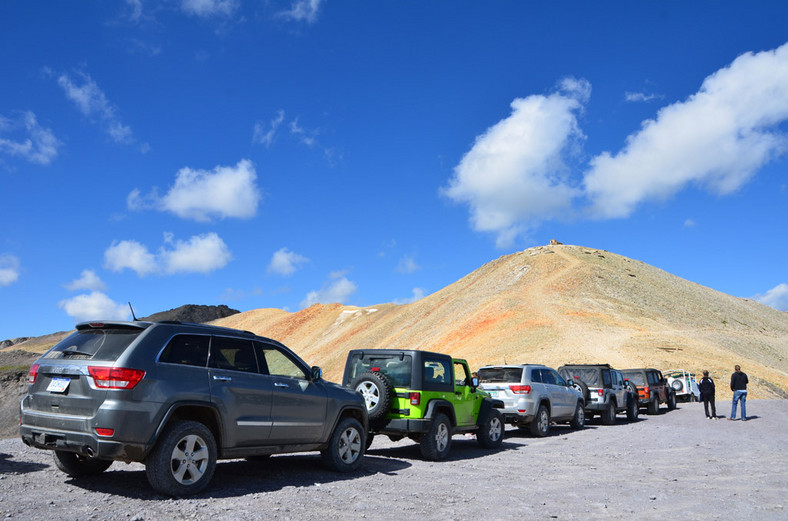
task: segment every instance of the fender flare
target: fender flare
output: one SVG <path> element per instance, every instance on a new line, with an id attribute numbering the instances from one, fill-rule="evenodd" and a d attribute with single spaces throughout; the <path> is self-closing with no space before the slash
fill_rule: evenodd
<path id="1" fill-rule="evenodd" d="M 436 399 L 429 402 L 424 419 L 432 419 L 437 413 L 439 409 L 446 412 L 453 427 L 457 425 L 456 417 L 453 405 L 451 402 L 441 399 Z"/>

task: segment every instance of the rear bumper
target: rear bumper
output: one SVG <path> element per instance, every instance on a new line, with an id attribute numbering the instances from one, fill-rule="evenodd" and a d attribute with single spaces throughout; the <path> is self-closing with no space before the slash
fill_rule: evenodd
<path id="1" fill-rule="evenodd" d="M 20 436 L 23 442 L 29 446 L 47 450 L 56 450 L 76 453 L 88 457 L 95 457 L 99 459 L 131 461 L 142 461 L 146 453 L 146 446 L 101 439 L 97 436 L 86 433 L 41 428 L 22 424 L 20 428 Z"/>
<path id="2" fill-rule="evenodd" d="M 370 428 L 370 432 L 385 434 L 399 434 L 404 435 L 412 433 L 424 433 L 428 432 L 431 424 L 431 419 L 392 419 L 380 426 Z"/>

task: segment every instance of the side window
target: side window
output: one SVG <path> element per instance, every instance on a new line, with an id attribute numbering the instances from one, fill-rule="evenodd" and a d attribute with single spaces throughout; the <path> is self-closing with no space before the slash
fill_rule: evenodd
<path id="1" fill-rule="evenodd" d="M 458 386 L 465 386 L 469 385 L 471 380 L 471 376 L 467 373 L 464 365 L 460 363 L 454 363 L 455 385 Z"/>
<path id="2" fill-rule="evenodd" d="M 251 341 L 247 340 L 226 337 L 212 336 L 210 356 L 210 367 L 237 371 L 257 373 L 258 368 L 253 346 Z"/>
<path id="3" fill-rule="evenodd" d="M 609 370 L 604 369 L 602 372 L 603 382 L 603 386 L 604 388 L 608 388 L 612 386 L 612 384 L 611 375 Z"/>
<path id="4" fill-rule="evenodd" d="M 543 383 L 543 379 L 541 369 L 532 369 L 531 374 L 531 382 L 534 383 Z"/>
<path id="5" fill-rule="evenodd" d="M 541 369 L 542 378 L 542 382 L 546 384 L 555 385 L 556 383 L 555 379 L 551 371 L 547 369 Z"/>
<path id="6" fill-rule="evenodd" d="M 268 344 L 263 344 L 259 346 L 262 351 L 261 361 L 265 368 L 267 374 L 278 376 L 284 376 L 303 379 L 307 379 L 307 376 L 301 366 L 297 364 L 279 349 L 275 346 Z"/>
<path id="7" fill-rule="evenodd" d="M 424 360 L 423 375 L 424 391 L 449 391 L 453 390 L 453 383 L 451 380 L 451 367 L 448 361 L 444 360 Z"/>
<path id="8" fill-rule="evenodd" d="M 553 370 L 548 370 L 552 377 L 554 381 L 553 383 L 560 386 L 565 386 L 569 385 L 567 383 L 561 375 L 557 372 Z"/>
<path id="9" fill-rule="evenodd" d="M 650 385 L 655 385 L 657 382 L 656 374 L 654 372 L 648 371 L 647 374 L 648 381 Z"/>
<path id="10" fill-rule="evenodd" d="M 615 377 L 615 382 L 617 386 L 623 386 L 623 384 L 624 384 L 622 375 L 620 372 L 616 372 L 614 373 Z"/>
<path id="11" fill-rule="evenodd" d="M 207 366 L 210 336 L 192 335 L 175 335 L 170 341 L 160 355 L 159 362 L 166 363 L 203 367 Z"/>

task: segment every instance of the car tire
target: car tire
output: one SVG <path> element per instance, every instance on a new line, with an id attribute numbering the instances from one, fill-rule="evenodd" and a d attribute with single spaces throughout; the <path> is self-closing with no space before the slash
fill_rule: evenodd
<path id="1" fill-rule="evenodd" d="M 628 422 L 635 421 L 639 418 L 639 406 L 638 401 L 637 394 L 630 394 L 628 397 L 627 409 L 626 414 Z"/>
<path id="2" fill-rule="evenodd" d="M 677 401 L 675 392 L 669 392 L 668 395 L 667 405 L 669 411 L 675 410 L 677 405 Z"/>
<path id="3" fill-rule="evenodd" d="M 420 442 L 420 449 L 423 457 L 428 460 L 435 461 L 439 461 L 445 459 L 449 453 L 451 445 L 452 434 L 451 432 L 452 428 L 448 417 L 442 413 L 438 413 L 433 419 L 427 432 L 422 435 Z"/>
<path id="4" fill-rule="evenodd" d="M 505 429 L 502 416 L 499 410 L 490 408 L 483 418 L 477 432 L 477 440 L 480 446 L 487 449 L 498 449 L 502 445 L 504 432 Z"/>
<path id="5" fill-rule="evenodd" d="M 211 480 L 217 462 L 217 450 L 214 436 L 205 425 L 194 421 L 176 421 L 166 427 L 146 461 L 146 476 L 151 486 L 159 493 L 169 496 L 184 496 L 196 494 L 205 488 Z"/>
<path id="6" fill-rule="evenodd" d="M 589 399 L 589 393 L 588 386 L 582 381 L 574 377 L 571 381 L 571 386 L 577 390 L 581 395 L 587 403 Z"/>
<path id="7" fill-rule="evenodd" d="M 530 424 L 530 434 L 536 437 L 544 437 L 549 434 L 550 426 L 550 415 L 549 411 L 545 405 L 540 405 L 534 419 Z"/>
<path id="8" fill-rule="evenodd" d="M 356 418 L 348 417 L 339 422 L 332 435 L 327 447 L 320 452 L 324 466 L 332 470 L 340 472 L 350 472 L 358 469 L 362 462 L 366 446 L 365 434 L 361 424 Z"/>
<path id="9" fill-rule="evenodd" d="M 582 403 L 578 402 L 576 406 L 575 412 L 570 423 L 570 427 L 573 429 L 582 429 L 585 425 L 585 412 Z"/>
<path id="10" fill-rule="evenodd" d="M 654 415 L 659 414 L 659 400 L 657 396 L 655 394 L 649 402 L 647 407 L 647 411 L 649 415 Z"/>
<path id="11" fill-rule="evenodd" d="M 56 467 L 66 474 L 73 477 L 83 477 L 97 475 L 108 469 L 112 464 L 113 460 L 104 460 L 83 456 L 72 452 L 60 451 L 54 451 L 53 455 Z"/>
<path id="12" fill-rule="evenodd" d="M 612 400 L 607 403 L 606 409 L 602 413 L 602 423 L 606 425 L 610 425 L 615 424 L 616 418 L 616 405 Z"/>
<path id="13" fill-rule="evenodd" d="M 378 372 L 367 371 L 357 376 L 350 384 L 350 388 L 360 392 L 364 398 L 367 408 L 369 420 L 373 421 L 385 418 L 391 407 L 393 399 L 393 388 L 389 379 L 384 375 Z"/>

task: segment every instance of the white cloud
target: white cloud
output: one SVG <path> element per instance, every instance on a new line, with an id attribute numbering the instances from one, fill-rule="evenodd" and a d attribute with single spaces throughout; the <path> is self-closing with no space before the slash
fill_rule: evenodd
<path id="1" fill-rule="evenodd" d="M 209 233 L 192 237 L 187 241 L 175 241 L 172 249 L 162 249 L 160 255 L 164 271 L 168 273 L 208 273 L 224 267 L 233 258 L 226 244 L 216 233 Z"/>
<path id="2" fill-rule="evenodd" d="M 119 144 L 129 145 L 136 142 L 129 126 L 123 124 L 117 114 L 117 109 L 108 99 L 105 94 L 91 77 L 87 74 L 79 72 L 80 85 L 65 73 L 58 77 L 57 81 L 65 93 L 67 98 L 74 102 L 82 114 L 88 117 L 97 119 L 103 127 L 104 132 L 108 134 L 113 141 Z"/>
<path id="3" fill-rule="evenodd" d="M 661 99 L 665 96 L 658 94 L 650 94 L 630 92 L 625 92 L 625 100 L 628 102 L 648 102 L 657 99 Z"/>
<path id="4" fill-rule="evenodd" d="M 0 137 L 0 153 L 12 156 L 18 156 L 30 162 L 45 165 L 50 163 L 57 155 L 57 149 L 62 144 L 54 135 L 51 130 L 40 126 L 33 112 L 26 111 L 16 120 L 11 119 L 0 116 L 0 135 L 19 128 L 23 129 L 23 134 L 17 141 Z"/>
<path id="5" fill-rule="evenodd" d="M 686 227 L 695 227 L 697 224 L 695 220 L 690 218 L 689 218 L 685 220 L 684 225 Z"/>
<path id="6" fill-rule="evenodd" d="M 548 96 L 538 95 L 515 99 L 511 104 L 511 115 L 491 127 L 483 134 L 477 137 L 471 149 L 454 169 L 454 173 L 443 193 L 456 202 L 469 204 L 471 214 L 470 220 L 474 230 L 495 233 L 498 247 L 508 247 L 517 236 L 525 233 L 542 219 L 556 217 L 566 213 L 578 191 L 568 184 L 564 156 L 584 137 L 578 126 L 576 116 L 590 96 L 590 83 L 570 78 L 562 81 L 558 92 Z"/>
<path id="7" fill-rule="evenodd" d="M 344 275 L 338 276 L 331 274 L 332 281 L 326 284 L 322 289 L 309 292 L 305 298 L 300 304 L 303 309 L 317 303 L 322 303 L 326 304 L 333 303 L 344 303 L 357 291 L 357 287 L 355 283 L 349 280 Z"/>
<path id="8" fill-rule="evenodd" d="M 110 299 L 107 295 L 99 291 L 94 291 L 89 294 L 83 294 L 59 302 L 58 306 L 62 309 L 77 322 L 93 320 L 129 320 L 129 308 L 125 305 L 116 303 Z"/>
<path id="9" fill-rule="evenodd" d="M 8 254 L 2 254 L 0 257 L 0 287 L 11 285 L 17 281 L 20 275 L 20 261 L 16 256 Z"/>
<path id="10" fill-rule="evenodd" d="M 777 154 L 785 150 L 788 142 L 777 126 L 788 119 L 788 43 L 775 50 L 745 54 L 735 59 L 730 66 L 719 70 L 705 79 L 699 91 L 687 100 L 662 108 L 655 119 L 643 122 L 641 130 L 629 136 L 625 147 L 617 154 L 604 153 L 594 158 L 585 177 L 585 188 L 592 204 L 590 210 L 592 215 L 603 218 L 627 217 L 642 201 L 666 199 L 693 182 L 723 196 L 737 190 L 762 166 Z"/>
<path id="11" fill-rule="evenodd" d="M 426 293 L 426 289 L 417 287 L 412 289 L 412 297 L 405 299 L 396 299 L 392 302 L 398 305 L 402 305 L 406 304 L 413 303 L 422 299 Z"/>
<path id="12" fill-rule="evenodd" d="M 284 247 L 274 253 L 270 262 L 267 268 L 267 272 L 287 276 L 292 275 L 300 266 L 309 261 L 309 259 L 301 255 L 291 251 Z"/>
<path id="13" fill-rule="evenodd" d="M 236 0 L 182 0 L 181 5 L 182 10 L 188 14 L 197 16 L 203 18 L 207 18 L 215 16 L 223 16 L 228 17 L 233 15 L 239 4 Z"/>
<path id="14" fill-rule="evenodd" d="M 82 271 L 80 277 L 65 285 L 65 288 L 71 291 L 84 290 L 103 291 L 107 290 L 106 284 L 99 278 L 93 270 L 86 269 Z"/>
<path id="15" fill-rule="evenodd" d="M 421 268 L 415 261 L 412 256 L 404 256 L 399 262 L 396 269 L 397 272 L 407 274 L 411 274 L 415 272 L 420 270 Z"/>
<path id="16" fill-rule="evenodd" d="M 268 148 L 273 142 L 277 130 L 283 121 L 284 119 L 284 110 L 279 110 L 275 118 L 271 120 L 270 127 L 267 132 L 265 129 L 264 124 L 259 121 L 255 123 L 253 133 L 252 143 L 265 145 Z"/>
<path id="17" fill-rule="evenodd" d="M 284 18 L 299 22 L 305 22 L 311 24 L 317 21 L 318 13 L 322 0 L 295 0 L 292 4 L 290 9 L 279 13 Z"/>
<path id="18" fill-rule="evenodd" d="M 209 221 L 213 217 L 223 218 L 232 217 L 245 219 L 255 216 L 261 195 L 256 183 L 256 171 L 251 161 L 243 159 L 235 166 L 216 166 L 213 171 L 195 170 L 185 167 L 178 171 L 174 185 L 158 202 L 161 209 L 169 211 L 183 218 L 189 218 L 198 221 Z"/>
<path id="19" fill-rule="evenodd" d="M 114 242 L 105 252 L 105 267 L 113 271 L 121 271 L 126 268 L 134 271 L 141 277 L 151 274 L 202 273 L 208 273 L 224 267 L 233 257 L 224 241 L 215 233 L 192 236 L 188 241 L 174 240 L 171 234 L 165 234 L 165 246 L 161 247 L 156 255 L 152 254 L 147 247 L 135 241 L 127 240 Z"/>
<path id="20" fill-rule="evenodd" d="M 788 311 L 788 284 L 782 283 L 763 294 L 760 294 L 753 297 L 753 299 L 781 311 Z"/>
<path id="21" fill-rule="evenodd" d="M 114 241 L 110 247 L 104 253 L 105 267 L 113 271 L 121 271 L 124 269 L 130 269 L 136 272 L 141 277 L 157 272 L 159 270 L 155 256 L 148 251 L 147 247 L 135 241 L 130 240 Z"/>

